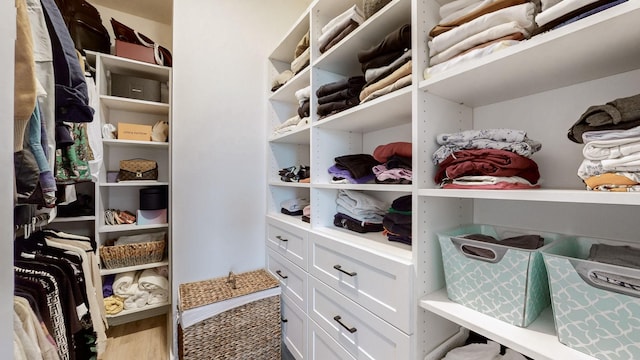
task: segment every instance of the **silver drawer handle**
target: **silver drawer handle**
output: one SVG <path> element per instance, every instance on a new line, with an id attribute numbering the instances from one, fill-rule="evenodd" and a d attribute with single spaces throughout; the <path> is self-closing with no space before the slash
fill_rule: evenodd
<path id="1" fill-rule="evenodd" d="M 339 320 L 341 320 L 341 316 L 337 315 L 334 318 L 335 321 L 337 322 L 348 331 L 351 333 L 354 333 L 358 330 L 354 327 L 349 327 L 342 322 Z"/>
<path id="2" fill-rule="evenodd" d="M 281 241 L 286 242 L 288 241 L 288 239 L 281 237 L 283 236 L 277 235 L 276 238 L 277 239 Z"/>
<path id="3" fill-rule="evenodd" d="M 276 270 L 276 274 L 278 275 L 283 279 L 287 279 L 288 277 L 289 276 L 283 275 L 282 276 L 282 271 L 280 270 Z"/>
<path id="4" fill-rule="evenodd" d="M 355 272 L 348 272 L 342 269 L 341 265 L 334 265 L 333 268 L 339 271 L 352 277 L 357 275 L 357 273 Z"/>

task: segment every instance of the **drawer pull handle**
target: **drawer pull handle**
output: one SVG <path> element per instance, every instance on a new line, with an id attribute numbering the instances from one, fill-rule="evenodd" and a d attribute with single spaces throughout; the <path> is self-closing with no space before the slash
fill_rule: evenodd
<path id="1" fill-rule="evenodd" d="M 288 241 L 288 239 L 281 237 L 283 236 L 277 235 L 276 238 L 281 241 L 286 242 Z"/>
<path id="2" fill-rule="evenodd" d="M 337 315 L 334 318 L 335 321 L 337 322 L 348 331 L 351 333 L 354 333 L 358 330 L 354 327 L 349 327 L 342 322 L 339 320 L 341 320 L 341 316 Z"/>
<path id="3" fill-rule="evenodd" d="M 282 323 L 284 323 L 288 322 L 288 319 L 282 317 L 281 320 Z"/>
<path id="4" fill-rule="evenodd" d="M 288 277 L 289 276 L 283 275 L 282 276 L 282 271 L 280 270 L 276 270 L 276 274 L 278 275 L 283 279 L 287 279 Z"/>
<path id="5" fill-rule="evenodd" d="M 341 265 L 334 265 L 333 268 L 339 271 L 352 277 L 357 275 L 357 273 L 355 272 L 348 272 L 342 269 Z"/>

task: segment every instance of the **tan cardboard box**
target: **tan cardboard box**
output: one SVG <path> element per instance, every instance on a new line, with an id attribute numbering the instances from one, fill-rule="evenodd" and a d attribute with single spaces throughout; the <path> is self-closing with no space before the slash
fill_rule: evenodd
<path id="1" fill-rule="evenodd" d="M 117 136 L 119 140 L 129 140 L 150 141 L 151 139 L 152 126 L 148 125 L 135 124 L 125 123 L 119 123 L 117 127 L 118 132 Z"/>

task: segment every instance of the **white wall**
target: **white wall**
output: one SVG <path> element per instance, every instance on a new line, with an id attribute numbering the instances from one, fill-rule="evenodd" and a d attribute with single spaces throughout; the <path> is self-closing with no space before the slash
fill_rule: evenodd
<path id="1" fill-rule="evenodd" d="M 15 20 L 15 7 L 13 1 L 1 1 L 0 6 L 0 83 L 4 85 L 0 87 L 0 141 L 0 169 L 4 169 L 0 173 L 0 199 L 0 258 L 2 266 L 0 273 L 0 321 L 0 348 L 5 352 L 4 359 L 13 347 L 13 271 L 12 267 L 13 261 L 13 189 L 11 185 L 13 181 L 13 113 L 14 47 L 16 33 Z"/>
<path id="2" fill-rule="evenodd" d="M 172 139 L 173 153 L 172 230 L 173 246 L 173 282 L 175 286 L 182 283 L 222 276 L 230 270 L 241 272 L 264 266 L 265 212 L 265 120 L 268 83 L 266 77 L 267 57 L 307 6 L 308 2 L 300 0 L 220 0 L 209 2 L 194 0 L 174 1 L 174 53 Z"/>

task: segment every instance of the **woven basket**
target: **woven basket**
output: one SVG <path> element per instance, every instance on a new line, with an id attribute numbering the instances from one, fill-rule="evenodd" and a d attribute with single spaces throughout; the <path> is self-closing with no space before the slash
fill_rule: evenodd
<path id="1" fill-rule="evenodd" d="M 235 307 L 189 326 L 183 327 L 181 323 L 178 327 L 179 358 L 183 360 L 226 359 L 276 360 L 281 358 L 281 330 L 280 295 L 267 297 Z M 235 290 L 227 277 L 179 285 L 180 306 L 179 311 L 183 314 L 191 309 L 215 303 L 228 301 L 238 297 L 274 288 L 279 286 L 279 281 L 264 270 L 259 270 L 235 275 Z"/>
<path id="2" fill-rule="evenodd" d="M 108 246 L 100 246 L 100 255 L 104 268 L 111 269 L 139 265 L 162 261 L 165 248 L 165 240 L 160 241 Z"/>

